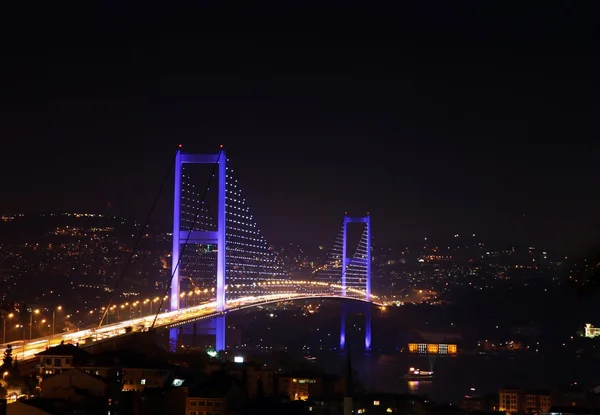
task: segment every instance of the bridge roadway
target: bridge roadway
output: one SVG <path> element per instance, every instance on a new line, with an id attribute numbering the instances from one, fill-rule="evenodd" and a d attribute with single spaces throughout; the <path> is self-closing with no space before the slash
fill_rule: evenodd
<path id="1" fill-rule="evenodd" d="M 37 338 L 27 342 L 19 341 L 11 342 L 13 349 L 13 355 L 23 362 L 34 359 L 36 354 L 46 350 L 46 348 L 58 345 L 62 342 L 76 344 L 85 347 L 91 344 L 126 334 L 131 327 L 129 332 L 146 331 L 152 325 L 155 315 L 151 315 L 105 325 L 99 328 L 93 328 L 76 331 L 61 333 L 41 338 Z M 226 306 L 226 311 L 222 312 L 216 311 L 216 301 L 211 301 L 195 306 L 175 311 L 171 311 L 158 314 L 154 328 L 169 328 L 195 321 L 216 316 L 220 314 L 282 301 L 318 298 L 335 298 L 366 302 L 366 299 L 320 292 L 321 293 L 282 293 L 253 296 L 248 296 L 227 301 Z M 377 305 L 381 304 L 371 301 Z"/>

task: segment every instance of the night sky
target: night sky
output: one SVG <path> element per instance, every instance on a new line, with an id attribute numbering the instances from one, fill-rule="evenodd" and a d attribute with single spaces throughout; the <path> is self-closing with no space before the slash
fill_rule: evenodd
<path id="1" fill-rule="evenodd" d="M 59 210 L 105 212 L 109 201 L 115 213 L 144 218 L 179 142 L 188 151 L 213 151 L 224 143 L 258 222 L 268 241 L 330 245 L 345 211 L 358 214 L 369 210 L 373 216 L 376 244 L 466 233 L 490 240 L 512 241 L 571 254 L 595 239 L 600 217 L 599 179 L 600 39 L 593 2 L 390 2 L 404 5 L 374 7 L 371 2 L 338 2 L 346 6 L 334 8 L 331 1 L 304 2 L 304 7 L 284 6 L 285 1 L 261 2 L 272 6 L 259 9 L 254 2 L 207 1 L 129 2 L 110 9 L 55 8 L 50 10 L 27 3 L 27 9 L 3 13 L 3 62 L 0 66 L 0 172 L 3 183 L 0 198 L 0 212 Z M 169 222 L 170 187 L 156 218 Z"/>

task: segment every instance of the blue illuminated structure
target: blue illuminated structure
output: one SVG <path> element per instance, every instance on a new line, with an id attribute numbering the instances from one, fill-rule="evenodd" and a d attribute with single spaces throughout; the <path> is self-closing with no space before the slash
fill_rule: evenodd
<path id="1" fill-rule="evenodd" d="M 201 325 L 192 327 L 200 328 L 206 334 L 216 334 L 215 350 L 225 350 L 225 328 L 226 282 L 233 286 L 237 284 L 252 284 L 267 295 L 270 285 L 260 283 L 275 277 L 282 278 L 284 274 L 273 253 L 259 229 L 230 167 L 224 150 L 222 150 L 215 154 L 190 154 L 179 151 L 176 156 L 175 169 L 172 262 L 172 277 L 169 303 L 171 311 L 180 311 L 181 279 L 182 275 L 193 281 L 202 280 L 202 274 L 211 279 L 215 278 L 214 259 L 211 255 L 216 253 L 216 310 L 219 314 L 211 320 L 203 321 Z M 343 225 L 334 244 L 330 258 L 332 263 L 325 267 L 325 273 L 329 273 L 328 282 L 345 296 L 371 300 L 371 232 L 370 215 L 359 217 L 344 216 Z M 212 180 L 217 175 L 217 211 L 215 216 L 210 215 L 208 207 L 204 205 L 207 190 L 201 185 L 197 187 L 195 179 L 187 173 L 192 167 L 184 169 L 185 164 L 215 164 Z M 353 223 L 360 224 L 365 228 L 353 255 L 348 255 L 347 226 Z M 371 332 L 370 309 L 366 316 L 365 349 L 371 350 Z M 178 340 L 182 338 L 176 329 L 171 329 L 169 337 L 171 350 L 176 350 Z M 344 349 L 346 341 L 346 313 L 344 309 L 340 337 L 340 347 Z M 209 247 L 201 250 L 185 249 L 186 244 L 198 244 Z M 204 271 L 203 264 L 209 269 L 207 276 Z M 235 297 L 237 289 L 228 295 Z M 182 254 L 186 259 L 182 268 Z M 216 251 L 210 247 L 216 245 Z"/>
<path id="2" fill-rule="evenodd" d="M 345 350 L 346 340 L 346 309 L 343 305 L 342 307 L 341 314 L 340 336 L 340 350 Z"/>
<path id="3" fill-rule="evenodd" d="M 343 237 L 342 248 L 341 293 L 344 297 L 347 293 L 348 279 L 352 285 L 362 288 L 364 278 L 365 299 L 370 302 L 371 284 L 371 233 L 370 214 L 365 216 L 359 217 L 350 217 L 345 215 L 342 229 Z M 364 224 L 364 231 L 356 251 L 353 257 L 348 257 L 347 252 L 347 231 L 349 223 L 360 223 Z"/>
<path id="4" fill-rule="evenodd" d="M 227 160 L 224 149 L 216 154 L 190 154 L 177 151 L 175 166 L 173 224 L 172 269 L 172 276 L 170 296 L 170 311 L 176 311 L 180 309 L 180 258 L 182 243 L 207 244 L 217 245 L 216 284 L 216 299 L 217 311 L 221 312 L 225 310 L 226 242 L 226 165 Z M 218 164 L 217 231 L 209 231 L 197 230 L 192 227 L 185 229 L 181 228 L 182 173 L 182 172 L 184 164 Z M 216 350 L 225 350 L 225 324 L 223 318 L 215 320 Z M 176 348 L 178 336 L 177 329 L 170 329 L 170 349 Z"/>
<path id="5" fill-rule="evenodd" d="M 364 285 L 365 299 L 370 302 L 371 292 L 371 226 L 370 215 L 355 217 L 350 217 L 345 214 L 342 229 L 342 257 L 341 280 L 341 295 L 345 297 L 348 293 L 348 287 L 361 289 Z M 347 252 L 347 238 L 348 224 L 355 223 L 364 224 L 364 230 L 353 257 L 348 257 Z M 366 323 L 365 330 L 365 351 L 371 351 L 371 313 L 370 304 L 365 304 L 367 308 L 365 314 Z M 346 306 L 343 306 L 341 317 L 340 342 L 340 349 L 344 351 L 346 344 Z"/>

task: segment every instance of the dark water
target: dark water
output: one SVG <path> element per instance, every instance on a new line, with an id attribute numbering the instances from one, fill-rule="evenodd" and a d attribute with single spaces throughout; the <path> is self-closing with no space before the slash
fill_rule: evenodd
<path id="1" fill-rule="evenodd" d="M 429 396 L 433 401 L 459 403 L 466 394 L 497 392 L 501 387 L 530 388 L 547 388 L 576 382 L 581 385 L 593 387 L 600 385 L 600 361 L 573 357 L 553 357 L 537 355 L 505 356 L 501 355 L 492 356 L 482 355 L 461 355 L 454 357 L 430 357 L 405 354 L 391 355 L 366 355 L 352 354 L 352 366 L 360 381 L 368 391 L 392 393 L 416 393 Z M 424 370 L 434 370 L 436 378 L 429 382 L 406 382 L 403 377 L 410 367 L 415 367 Z M 346 361 L 344 356 L 317 356 L 319 365 L 328 371 L 342 373 Z"/>

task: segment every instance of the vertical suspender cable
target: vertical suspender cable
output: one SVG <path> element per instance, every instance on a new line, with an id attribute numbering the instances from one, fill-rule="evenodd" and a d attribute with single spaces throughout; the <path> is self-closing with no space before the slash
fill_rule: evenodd
<path id="1" fill-rule="evenodd" d="M 114 291 L 104 312 L 100 320 L 98 327 L 101 327 L 108 313 L 110 308 L 118 294 L 118 290 L 127 272 L 129 266 L 137 251 L 139 244 L 145 233 L 162 193 L 166 182 L 170 175 L 175 163 L 175 157 L 174 155 L 166 172 L 158 192 L 154 199 L 150 210 L 142 227 L 141 228 L 131 252 L 126 262 L 122 272 L 115 284 Z"/>

